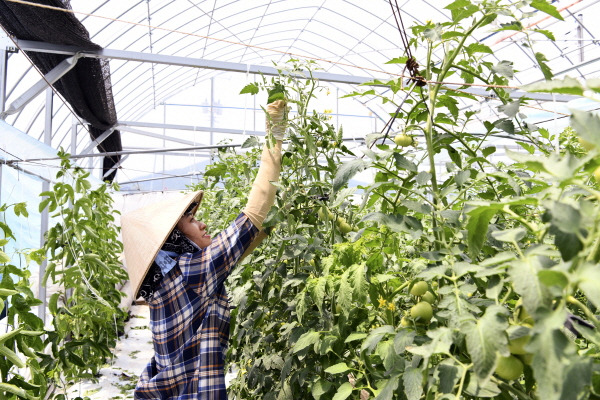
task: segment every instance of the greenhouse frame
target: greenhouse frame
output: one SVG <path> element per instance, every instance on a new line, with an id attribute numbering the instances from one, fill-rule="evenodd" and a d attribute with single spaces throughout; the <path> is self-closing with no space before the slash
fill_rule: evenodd
<path id="1" fill-rule="evenodd" d="M 247 0 L 0 0 L 0 300 L 3 304 L 0 321 L 0 399 L 204 398 L 275 399 L 551 399 L 600 398 L 600 116 L 600 25 L 594 23 L 600 0 L 369 0 Z M 143 299 L 134 278 L 121 218 L 161 202 L 171 203 L 200 190 L 204 196 L 194 215 L 216 244 L 245 215 L 256 234 L 235 257 L 218 289 L 226 303 L 215 393 L 202 392 L 202 362 L 171 379 L 165 393 L 152 381 L 176 364 L 172 359 L 158 367 L 161 339 L 180 327 L 158 333 L 157 300 Z M 164 270 L 158 260 L 170 239 L 163 234 L 148 255 L 150 265 L 160 267 L 162 283 L 175 269 L 186 283 L 185 255 L 211 253 L 187 235 L 194 249 L 167 255 L 176 267 Z M 262 178 L 273 195 L 258 223 L 249 215 Z M 268 175 L 266 154 L 276 154 L 280 140 L 283 147 L 275 175 Z M 171 236 L 192 207 L 191 202 L 169 222 Z M 194 327 L 195 349 L 204 348 L 202 324 Z M 177 318 L 206 321 L 210 310 Z M 150 230 L 135 240 L 154 240 Z M 283 139 L 274 133 L 283 125 Z"/>

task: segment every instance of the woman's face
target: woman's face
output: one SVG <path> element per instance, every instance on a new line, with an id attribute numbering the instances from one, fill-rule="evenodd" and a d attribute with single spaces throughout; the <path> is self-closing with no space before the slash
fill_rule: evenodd
<path id="1" fill-rule="evenodd" d="M 212 237 L 206 234 L 206 224 L 195 219 L 193 215 L 187 214 L 182 216 L 177 224 L 177 228 L 189 239 L 196 244 L 202 249 L 208 247 L 212 242 Z"/>

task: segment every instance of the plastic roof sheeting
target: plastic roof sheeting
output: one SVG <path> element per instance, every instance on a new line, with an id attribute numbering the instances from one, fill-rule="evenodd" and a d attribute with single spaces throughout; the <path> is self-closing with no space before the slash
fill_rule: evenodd
<path id="1" fill-rule="evenodd" d="M 400 37 L 387 0 L 354 1 L 350 0 L 241 0 L 70 0 L 73 10 L 94 15 L 76 14 L 90 33 L 91 40 L 105 48 L 248 64 L 269 65 L 286 61 L 290 56 L 283 53 L 320 59 L 319 65 L 327 72 L 365 77 L 387 78 L 392 74 L 402 73 L 403 65 L 385 65 L 388 60 L 403 55 Z M 208 70 L 111 59 L 110 65 L 116 110 L 119 121 L 175 122 L 192 117 L 191 125 L 218 126 L 244 130 L 261 129 L 260 108 L 253 99 L 241 98 L 237 94 L 245 81 L 252 81 L 254 77 Z M 545 54 L 554 73 L 564 73 L 577 77 L 598 77 L 600 63 L 599 25 L 594 22 L 600 11 L 600 0 L 561 0 L 552 2 L 566 20 L 561 22 L 537 11 L 521 23 L 555 32 L 555 43 L 541 35 L 532 36 L 534 49 Z M 540 80 L 543 76 L 521 34 L 506 31 L 495 33 L 483 33 L 479 40 L 494 49 L 489 61 L 512 60 L 517 71 L 511 84 L 521 85 Z M 339 99 L 339 114 L 353 115 L 336 117 L 344 127 L 361 118 L 374 118 L 367 126 L 377 130 L 388 117 L 390 109 L 377 98 Z M 449 13 L 443 7 L 452 1 L 398 0 L 408 35 L 413 36 L 409 27 L 415 23 L 449 20 Z M 53 145 L 68 145 L 74 125 L 71 115 L 58 105 L 56 112 Z M 43 103 L 39 102 L 16 120 L 16 126 L 40 138 Z M 199 144 L 208 144 L 208 135 L 204 134 L 160 129 L 146 129 L 156 134 L 176 135 L 180 139 Z M 124 137 L 123 147 L 139 148 L 161 143 L 145 138 L 128 139 Z M 163 158 L 140 157 L 148 171 L 150 163 L 155 171 L 170 163 Z M 557 115 L 532 109 L 524 111 L 539 121 L 552 121 Z M 488 115 L 496 114 L 496 102 L 483 98 L 479 105 L 464 103 L 464 107 L 478 107 L 489 102 Z M 335 95 L 341 96 L 356 88 L 350 85 L 331 85 Z M 226 112 L 231 118 L 209 117 L 206 111 L 212 105 L 212 111 Z M 86 147 L 89 142 L 79 128 L 77 150 Z M 192 106 L 184 116 L 179 107 L 166 104 L 187 102 Z M 425 57 L 424 49 L 418 48 L 413 52 L 422 65 Z M 558 109 L 550 102 L 531 105 L 547 109 Z M 327 108 L 338 107 L 334 99 L 322 104 Z M 238 136 L 230 136 L 235 142 L 242 139 Z M 9 65 L 9 73 L 18 69 Z M 356 106 L 346 106 L 347 102 L 354 102 Z M 235 106 L 236 111 L 222 107 Z M 129 179 L 137 175 L 130 171 Z M 19 95 L 15 89 L 11 96 Z M 438 62 L 441 56 L 433 55 Z M 15 85 L 16 77 L 9 84 Z"/>

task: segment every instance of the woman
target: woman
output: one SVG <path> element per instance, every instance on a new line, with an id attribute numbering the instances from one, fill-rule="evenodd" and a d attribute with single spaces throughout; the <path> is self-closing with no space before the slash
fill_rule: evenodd
<path id="1" fill-rule="evenodd" d="M 229 327 L 229 305 L 224 283 L 235 264 L 255 247 L 266 236 L 262 231 L 262 224 L 275 199 L 276 187 L 270 183 L 278 180 L 281 167 L 281 149 L 285 125 L 284 117 L 285 101 L 279 100 L 268 105 L 267 131 L 276 139 L 276 145 L 264 148 L 258 173 L 251 190 L 246 207 L 231 225 L 213 239 L 207 233 L 207 225 L 193 218 L 202 197 L 202 192 L 191 193 L 176 201 L 160 202 L 122 216 L 122 230 L 126 263 L 133 291 L 145 298 L 150 306 L 151 327 L 155 354 L 141 375 L 134 393 L 135 399 L 227 399 L 224 375 L 224 353 L 228 343 Z"/>

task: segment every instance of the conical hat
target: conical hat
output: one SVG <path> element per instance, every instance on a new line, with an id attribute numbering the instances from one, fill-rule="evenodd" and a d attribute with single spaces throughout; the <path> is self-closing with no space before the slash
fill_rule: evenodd
<path id="1" fill-rule="evenodd" d="M 136 296 L 144 279 L 158 252 L 177 223 L 190 205 L 194 202 L 200 203 L 203 195 L 202 191 L 185 194 L 178 198 L 154 203 L 123 215 L 121 219 L 121 229 L 124 248 L 125 263 L 127 268 L 134 297 Z M 193 215 L 197 211 L 197 206 L 192 211 Z"/>

